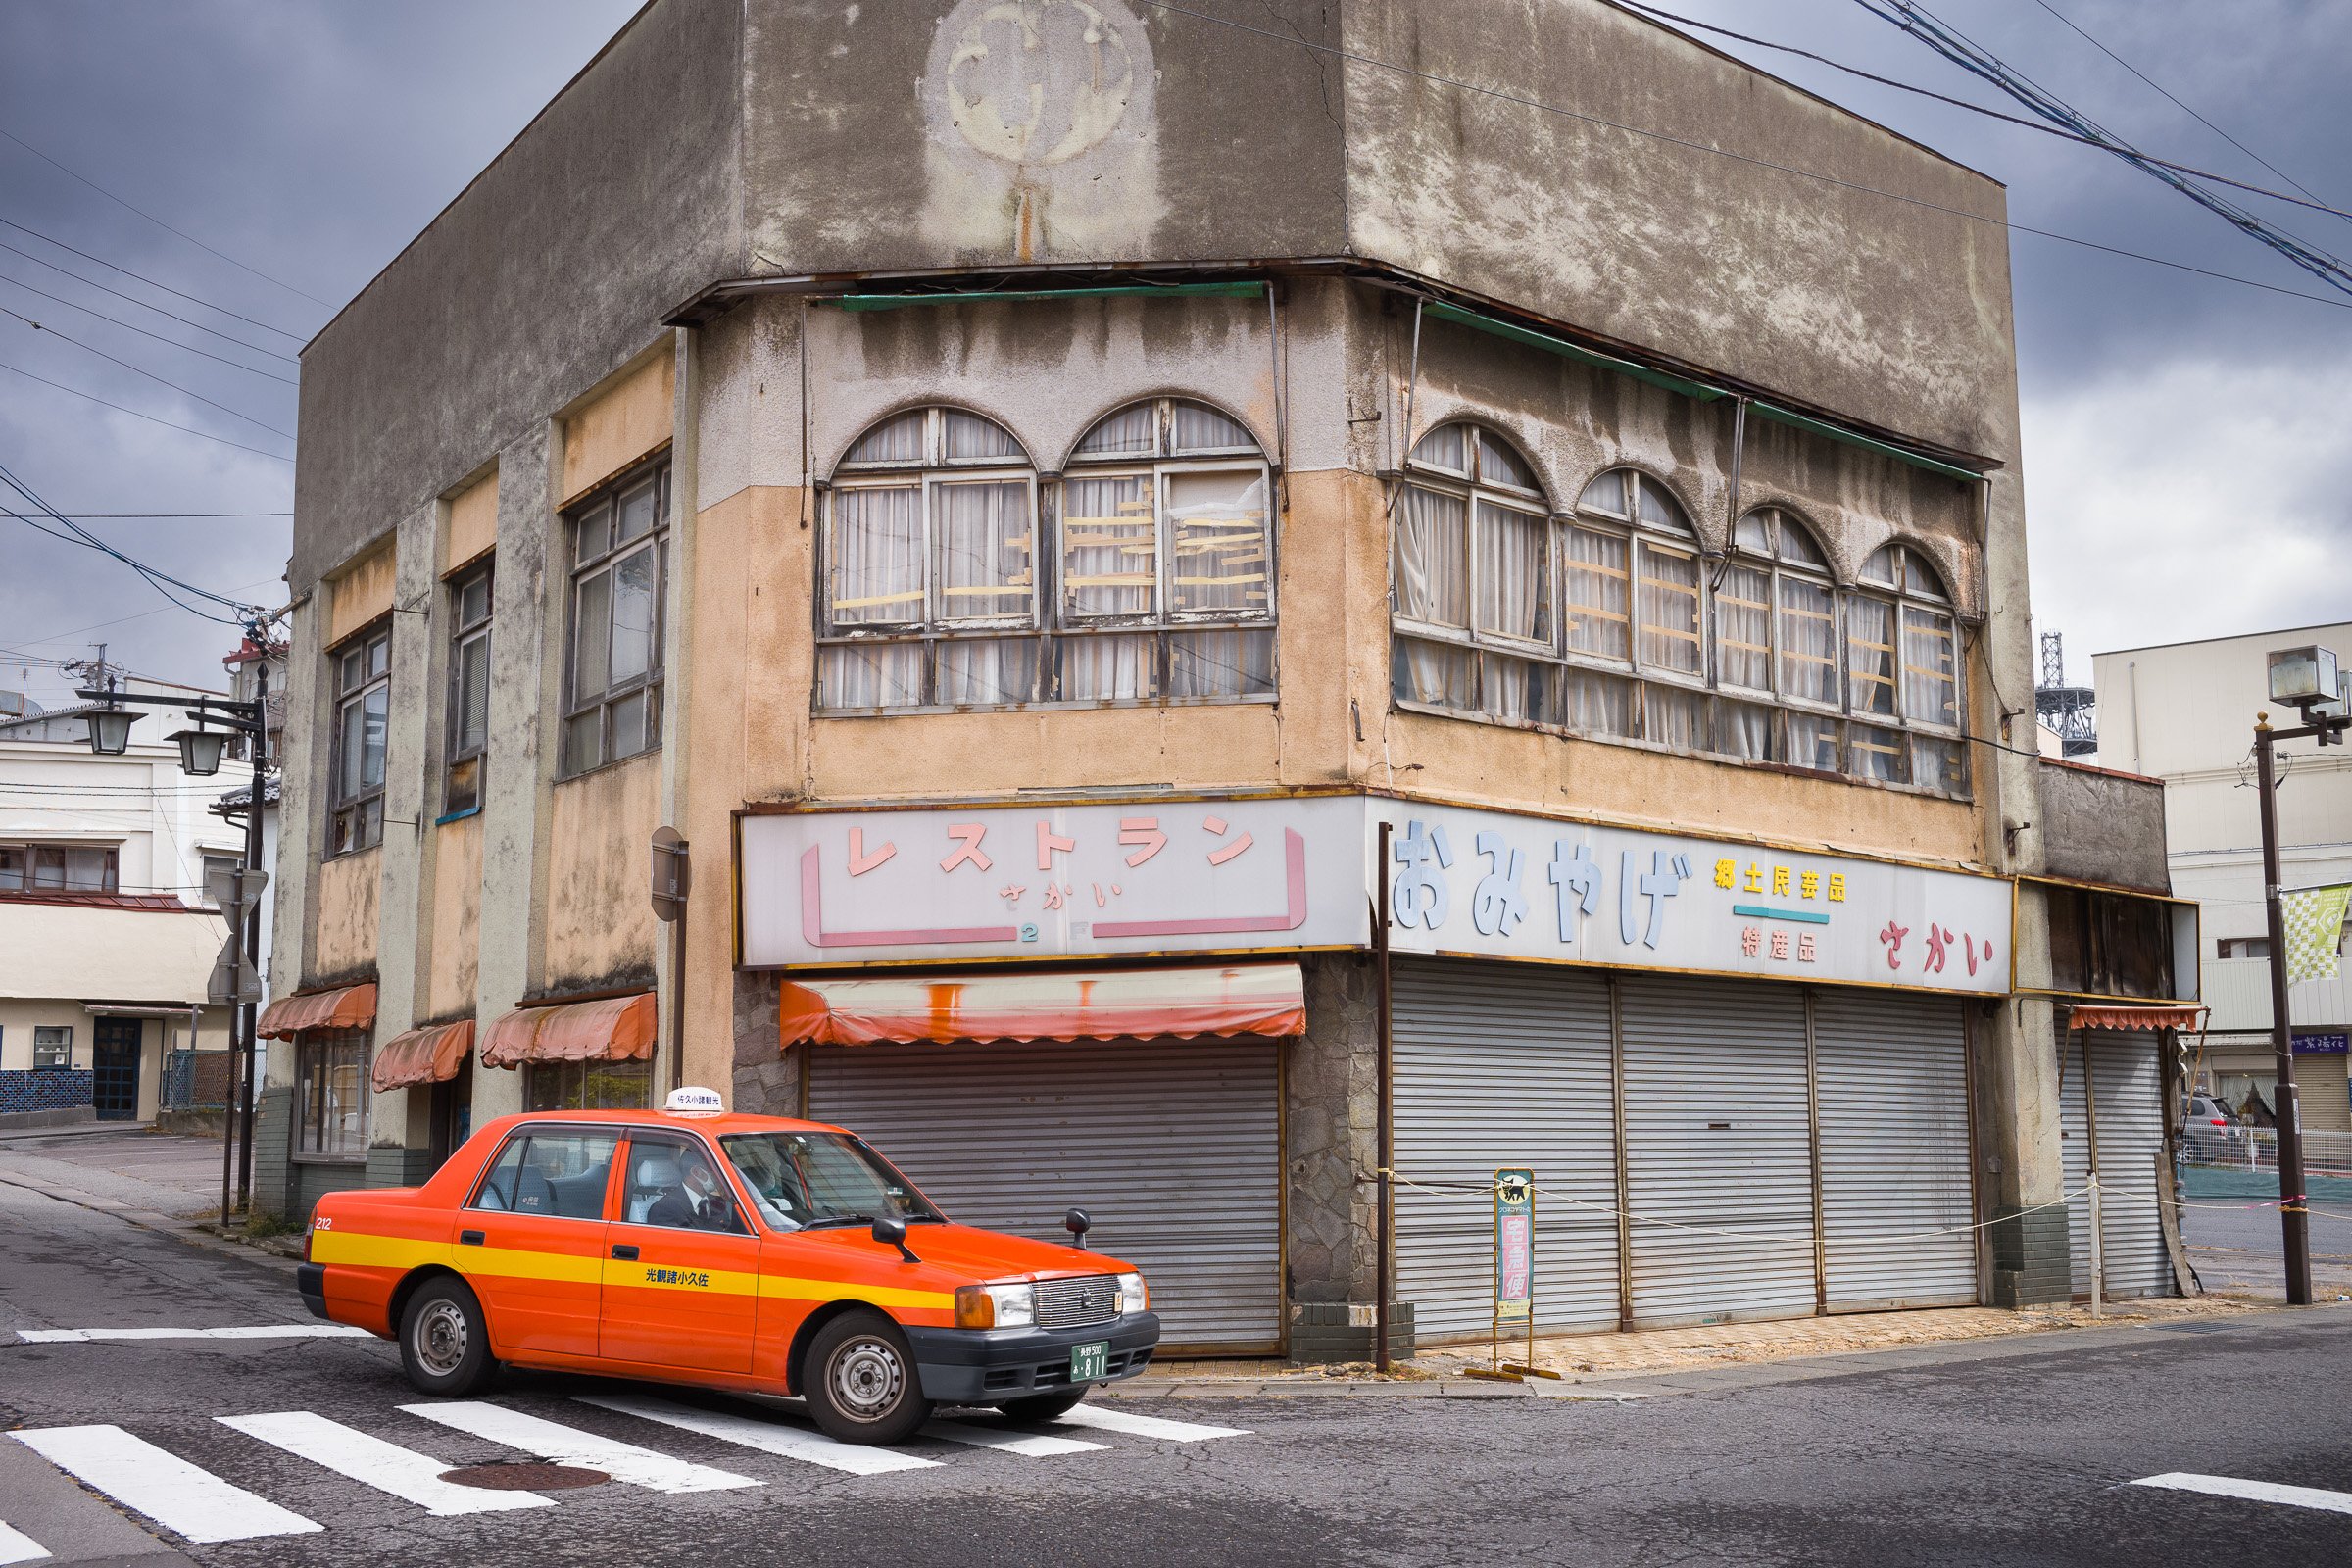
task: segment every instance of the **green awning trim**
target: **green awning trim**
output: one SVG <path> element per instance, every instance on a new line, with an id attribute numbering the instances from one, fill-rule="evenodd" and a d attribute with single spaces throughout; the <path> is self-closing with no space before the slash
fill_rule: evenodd
<path id="1" fill-rule="evenodd" d="M 851 311 L 883 311 L 914 306 L 998 301 L 1027 302 L 1106 297 L 1216 297 L 1256 298 L 1262 296 L 1266 285 L 1261 280 L 1155 285 L 1146 284 L 1021 291 L 976 291 L 896 294 L 866 294 L 836 296 L 818 301 Z"/>
<path id="2" fill-rule="evenodd" d="M 1718 389 L 1573 344 L 1555 336 L 1499 320 L 1445 302 L 1429 301 L 1423 307 L 1427 315 L 1609 370 L 1703 402 L 1717 400 L 1728 394 Z"/>
<path id="3" fill-rule="evenodd" d="M 1841 443 L 1888 457 L 1930 472 L 1969 482 L 1980 482 L 1984 476 L 1978 472 L 1759 400 L 1751 400 L 1750 409 L 1758 416 Z"/>
<path id="4" fill-rule="evenodd" d="M 1705 403 L 1735 395 L 1728 391 L 1579 346 L 1556 336 L 1507 322 L 1455 305 L 1430 299 L 1422 306 L 1426 315 L 1612 371 Z M 1978 472 L 1755 398 L 1748 407 L 1761 417 L 1898 461 L 1930 472 L 1974 483 L 1984 477 Z"/>

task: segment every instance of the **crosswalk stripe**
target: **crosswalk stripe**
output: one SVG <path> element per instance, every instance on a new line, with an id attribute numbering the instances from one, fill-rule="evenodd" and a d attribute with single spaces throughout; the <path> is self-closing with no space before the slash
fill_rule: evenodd
<path id="1" fill-rule="evenodd" d="M 215 1418 L 222 1424 L 367 1486 L 419 1505 L 437 1517 L 552 1506 L 553 1499 L 525 1491 L 497 1491 L 461 1486 L 440 1480 L 441 1473 L 451 1468 L 446 1462 L 374 1437 L 306 1410 Z"/>
<path id="2" fill-rule="evenodd" d="M 665 1454 L 477 1400 L 402 1405 L 403 1411 L 477 1437 L 522 1450 L 549 1461 L 600 1470 L 616 1480 L 665 1493 L 686 1493 L 757 1486 L 762 1483 L 744 1476 L 680 1460 Z"/>
<path id="3" fill-rule="evenodd" d="M 287 1324 L 214 1328 L 158 1327 L 148 1328 L 25 1329 L 15 1330 L 22 1343 L 86 1343 L 106 1341 L 147 1341 L 191 1339 L 227 1340 L 266 1340 L 318 1338 L 373 1338 L 368 1329 L 337 1324 Z"/>
<path id="4" fill-rule="evenodd" d="M 948 1420 L 934 1420 L 923 1425 L 922 1435 L 951 1442 L 1029 1456 L 1047 1456 L 1103 1449 L 1107 1446 L 1082 1440 L 1041 1435 L 1028 1435 L 1001 1428 L 980 1427 Z"/>
<path id="5" fill-rule="evenodd" d="M 51 1554 L 30 1538 L 0 1521 L 0 1565 L 10 1565 L 48 1559 Z"/>
<path id="6" fill-rule="evenodd" d="M 1057 1423 L 1087 1427 L 1129 1435 L 1178 1442 L 1195 1442 L 1223 1437 L 1250 1435 L 1243 1429 L 1178 1421 L 1088 1404 L 1079 1404 L 1056 1418 Z"/>
<path id="7" fill-rule="evenodd" d="M 872 1475 L 938 1466 L 939 1462 L 886 1448 L 841 1443 L 820 1434 L 774 1420 L 681 1405 L 654 1398 L 619 1396 L 574 1396 L 581 1402 L 675 1427 L 775 1455 L 860 1475 Z"/>
<path id="8" fill-rule="evenodd" d="M 2249 1500 L 2277 1503 L 2352 1514 L 2352 1493 L 2341 1492 L 2189 1473 L 2168 1473 L 2132 1481 L 2131 1485 L 2187 1491 Z"/>
<path id="9" fill-rule="evenodd" d="M 8 1434 L 87 1485 L 194 1543 L 206 1544 L 322 1531 L 322 1526 L 232 1485 L 115 1425 L 84 1426 L 15 1431 Z"/>

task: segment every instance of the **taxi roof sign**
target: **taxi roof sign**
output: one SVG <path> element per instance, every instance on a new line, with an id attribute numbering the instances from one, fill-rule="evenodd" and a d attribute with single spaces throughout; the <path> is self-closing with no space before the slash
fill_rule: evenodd
<path id="1" fill-rule="evenodd" d="M 714 1090 L 705 1087 L 688 1086 L 675 1089 L 668 1094 L 664 1106 L 665 1113 L 692 1116 L 711 1116 L 724 1113 L 724 1106 L 720 1095 Z"/>

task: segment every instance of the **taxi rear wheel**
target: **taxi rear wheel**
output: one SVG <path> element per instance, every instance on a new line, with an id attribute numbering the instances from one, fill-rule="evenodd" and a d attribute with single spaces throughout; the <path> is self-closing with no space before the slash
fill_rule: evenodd
<path id="1" fill-rule="evenodd" d="M 405 1376 L 417 1391 L 440 1396 L 460 1396 L 477 1391 L 495 1371 L 484 1316 L 473 1293 L 461 1281 L 445 1278 L 426 1282 L 407 1301 L 401 1319 L 400 1347 Z"/>
<path id="2" fill-rule="evenodd" d="M 931 1413 L 931 1403 L 921 1393 L 918 1370 L 904 1334 L 887 1318 L 873 1311 L 854 1311 L 833 1319 L 818 1330 L 808 1351 L 805 1396 L 818 1427 L 838 1441 L 874 1445 L 896 1444 L 912 1435 Z"/>

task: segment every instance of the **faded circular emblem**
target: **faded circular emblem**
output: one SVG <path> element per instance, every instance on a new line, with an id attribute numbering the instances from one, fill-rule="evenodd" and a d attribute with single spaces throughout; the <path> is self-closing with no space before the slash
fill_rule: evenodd
<path id="1" fill-rule="evenodd" d="M 961 0 L 938 26 L 932 53 L 932 78 L 944 93 L 946 111 L 960 137 L 981 154 L 1009 164 L 1034 167 L 1062 164 L 1106 140 L 1152 89 L 1149 38 L 1120 0 Z"/>

